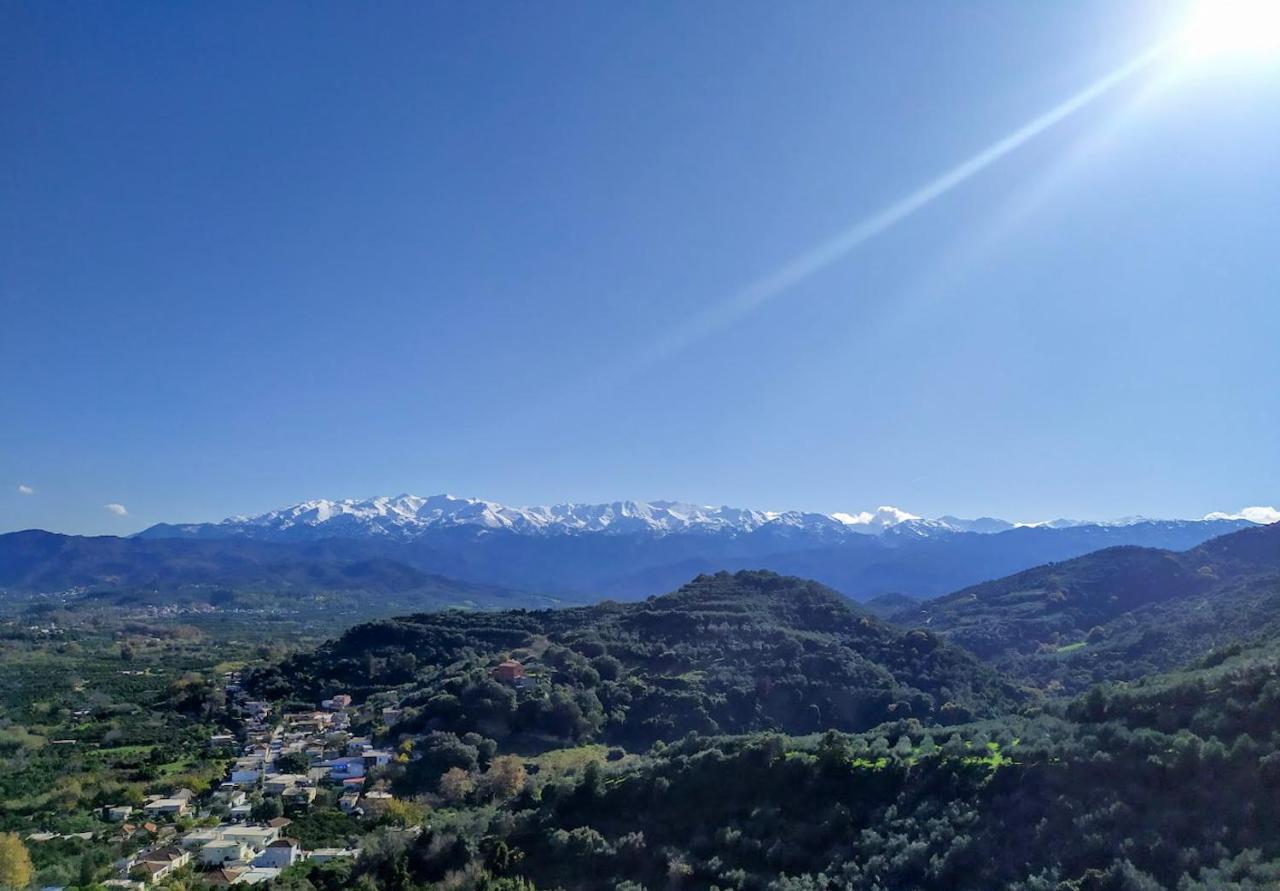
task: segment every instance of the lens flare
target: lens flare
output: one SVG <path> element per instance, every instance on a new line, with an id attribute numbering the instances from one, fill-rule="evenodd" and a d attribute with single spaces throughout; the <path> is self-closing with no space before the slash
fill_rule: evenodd
<path id="1" fill-rule="evenodd" d="M 1195 6 L 1182 32 L 1181 43 L 1185 52 L 1194 59 L 1211 59 L 1225 57 L 1280 57 L 1280 0 L 1205 0 Z"/>

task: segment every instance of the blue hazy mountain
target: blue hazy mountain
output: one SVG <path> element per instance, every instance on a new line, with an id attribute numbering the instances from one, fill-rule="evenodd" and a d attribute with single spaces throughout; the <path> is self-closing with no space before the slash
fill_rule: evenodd
<path id="1" fill-rule="evenodd" d="M 891 592 L 924 599 L 1035 566 L 1122 544 L 1181 551 L 1219 535 L 1254 525 L 1244 518 L 1216 515 L 1196 520 L 1129 519 L 1104 523 L 1057 521 L 1027 525 L 996 519 L 922 518 L 890 506 L 867 512 L 826 514 L 693 505 L 668 501 L 516 508 L 478 499 L 405 495 L 361 500 L 307 502 L 252 517 L 235 517 L 218 523 L 160 524 L 138 534 L 137 539 L 237 542 L 322 547 L 328 557 L 352 560 L 383 559 L 420 571 L 469 582 L 589 598 L 636 599 L 672 589 L 698 573 L 756 568 L 815 579 L 859 600 Z"/>

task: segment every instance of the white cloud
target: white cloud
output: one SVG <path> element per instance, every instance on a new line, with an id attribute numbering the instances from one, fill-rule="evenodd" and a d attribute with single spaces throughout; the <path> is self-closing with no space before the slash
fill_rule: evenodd
<path id="1" fill-rule="evenodd" d="M 1237 513 L 1231 514 L 1220 512 L 1216 512 L 1206 515 L 1205 520 L 1246 520 L 1257 524 L 1264 525 L 1280 522 L 1280 510 L 1270 506 L 1253 506 L 1244 508 Z"/>
<path id="2" fill-rule="evenodd" d="M 895 525 L 906 521 L 920 519 L 920 517 L 895 507 L 889 506 L 881 506 L 875 512 L 863 511 L 857 514 L 851 514 L 842 512 L 831 514 L 832 518 L 843 524 L 853 526 L 873 526 L 877 528 L 882 528 Z"/>
<path id="3" fill-rule="evenodd" d="M 118 516 L 128 516 L 128 511 L 124 505 L 117 503 L 109 503 L 103 506 L 108 511 Z"/>
<path id="4" fill-rule="evenodd" d="M 25 496 L 30 496 L 35 494 L 35 490 L 33 487 L 23 484 L 18 484 L 17 489 L 18 493 Z"/>

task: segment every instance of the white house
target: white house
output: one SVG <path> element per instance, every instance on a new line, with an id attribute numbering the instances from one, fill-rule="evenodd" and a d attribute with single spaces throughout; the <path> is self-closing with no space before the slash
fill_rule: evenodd
<path id="1" fill-rule="evenodd" d="M 187 813 L 188 803 L 186 799 L 172 798 L 162 798 L 146 803 L 143 808 L 144 812 L 148 814 L 181 816 Z"/>
<path id="2" fill-rule="evenodd" d="M 267 867 L 281 869 L 291 866 L 302 858 L 302 853 L 299 843 L 293 839 L 282 838 L 273 842 L 260 854 L 253 861 L 254 867 Z"/>
<path id="3" fill-rule="evenodd" d="M 374 750 L 370 749 L 362 752 L 366 767 L 377 766 L 385 766 L 394 758 L 394 754 L 390 752 L 382 750 Z"/>
<path id="4" fill-rule="evenodd" d="M 222 833 L 224 840 L 241 842 L 256 851 L 261 851 L 279 838 L 279 828 L 267 826 L 235 826 L 223 828 Z"/>
<path id="5" fill-rule="evenodd" d="M 242 841 L 224 839 L 206 844 L 200 851 L 200 861 L 207 866 L 222 866 L 226 864 L 249 860 L 250 854 L 249 849 Z"/>

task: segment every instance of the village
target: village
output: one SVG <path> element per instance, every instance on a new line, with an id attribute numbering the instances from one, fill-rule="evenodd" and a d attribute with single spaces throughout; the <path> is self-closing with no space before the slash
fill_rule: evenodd
<path id="1" fill-rule="evenodd" d="M 375 695 L 357 703 L 343 691 L 312 703 L 253 698 L 239 668 L 229 666 L 196 687 L 205 702 L 217 704 L 183 749 L 119 746 L 151 775 L 143 783 L 107 787 L 72 820 L 36 824 L 17 837 L 39 858 L 80 851 L 92 881 L 51 876 L 40 891 L 58 891 L 85 883 L 128 891 L 160 886 L 175 887 L 270 884 L 291 867 L 357 860 L 365 848 L 385 842 L 402 846 L 432 829 L 428 816 L 436 806 L 455 807 L 473 795 L 489 800 L 510 798 L 524 786 L 527 767 L 533 774 L 542 769 L 537 757 L 488 756 L 483 771 L 442 768 L 424 784 L 420 779 L 405 784 L 405 774 L 423 761 L 416 736 L 404 730 L 406 711 L 397 695 Z M 505 656 L 484 669 L 493 682 L 514 690 L 530 692 L 532 679 L 522 663 Z M 81 738 L 50 739 L 48 746 L 80 759 Z M 114 668 L 117 676 L 152 678 L 147 669 Z M 578 768 L 577 757 L 555 761 L 554 773 Z M 68 711 L 73 720 L 92 721 L 92 708 Z M 586 761 L 605 754 L 603 746 L 578 753 Z"/>
<path id="2" fill-rule="evenodd" d="M 292 820 L 283 814 L 307 810 L 323 792 L 344 814 L 357 817 L 379 814 L 394 798 L 388 790 L 366 786 L 371 774 L 390 763 L 395 754 L 375 748 L 370 738 L 351 734 L 352 698 L 339 693 L 312 710 L 275 715 L 269 703 L 249 699 L 241 688 L 238 673 L 230 672 L 224 679 L 230 712 L 241 720 L 241 733 L 211 735 L 210 747 L 238 752 L 221 784 L 200 796 L 185 787 L 149 797 L 141 806 L 115 805 L 103 808 L 102 818 L 118 826 L 122 839 L 144 842 L 137 852 L 115 863 L 117 877 L 103 883 L 109 888 L 138 890 L 164 882 L 184 870 L 208 885 L 255 885 L 273 880 L 285 869 L 302 862 L 319 863 L 358 856 L 358 849 L 350 846 L 305 848 L 288 833 Z M 394 710 L 389 709 L 383 720 L 394 720 Z M 45 840 L 34 834 L 28 841 Z"/>

